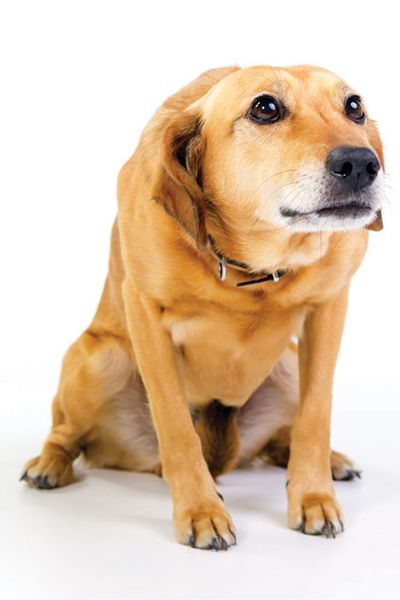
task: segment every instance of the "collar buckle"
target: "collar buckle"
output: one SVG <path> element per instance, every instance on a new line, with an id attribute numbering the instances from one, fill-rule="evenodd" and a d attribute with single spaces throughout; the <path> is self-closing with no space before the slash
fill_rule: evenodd
<path id="1" fill-rule="evenodd" d="M 226 262 L 225 262 L 224 258 L 222 258 L 218 257 L 218 271 L 219 277 L 221 281 L 225 281 L 227 272 Z"/>
<path id="2" fill-rule="evenodd" d="M 274 283 L 279 281 L 281 277 L 281 271 L 276 271 L 271 274 L 272 275 L 272 279 Z"/>

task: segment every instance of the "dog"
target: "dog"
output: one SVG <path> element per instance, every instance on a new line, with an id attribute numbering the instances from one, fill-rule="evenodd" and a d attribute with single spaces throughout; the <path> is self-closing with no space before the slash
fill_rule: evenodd
<path id="1" fill-rule="evenodd" d="M 258 458 L 287 468 L 288 526 L 296 530 L 333 537 L 344 529 L 341 509 L 334 492 L 333 479 L 353 479 L 360 474 L 347 456 L 330 450 L 330 427 L 332 383 L 346 312 L 349 284 L 365 254 L 369 231 L 382 229 L 383 150 L 376 124 L 369 117 L 361 97 L 335 74 L 314 66 L 240 68 L 235 66 L 210 70 L 166 100 L 146 126 L 134 154 L 121 169 L 118 182 L 118 213 L 112 232 L 109 271 L 97 311 L 91 325 L 68 350 L 63 361 L 59 388 L 52 404 L 52 428 L 40 455 L 27 463 L 21 479 L 38 489 L 52 489 L 73 482 L 73 461 L 81 454 L 89 466 L 118 468 L 163 475 L 173 496 L 173 521 L 178 542 L 198 548 L 224 550 L 237 543 L 234 525 L 216 488 L 216 476 Z"/>

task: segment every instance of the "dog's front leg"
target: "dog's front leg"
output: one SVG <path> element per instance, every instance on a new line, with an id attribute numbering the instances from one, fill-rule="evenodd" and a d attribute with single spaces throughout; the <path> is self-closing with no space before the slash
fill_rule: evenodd
<path id="1" fill-rule="evenodd" d="M 162 309 L 153 301 L 144 297 L 138 298 L 133 288 L 127 281 L 124 285 L 124 294 L 130 335 L 140 374 L 144 382 L 150 405 L 152 417 L 158 439 L 163 476 L 169 484 L 173 497 L 175 530 L 178 541 L 198 548 L 225 549 L 236 543 L 233 523 L 224 508 L 223 503 L 217 493 L 214 482 L 203 457 L 200 439 L 195 431 L 175 360 L 172 342 L 170 335 L 161 322 Z"/>
<path id="2" fill-rule="evenodd" d="M 288 522 L 290 527 L 311 534 L 323 534 L 334 537 L 335 533 L 343 529 L 341 511 L 335 496 L 332 480 L 330 464 L 330 424 L 333 376 L 346 313 L 348 289 L 347 287 L 337 297 L 314 308 L 307 316 L 299 345 L 300 389 L 300 403 L 298 412 L 293 426 L 288 469 Z"/>

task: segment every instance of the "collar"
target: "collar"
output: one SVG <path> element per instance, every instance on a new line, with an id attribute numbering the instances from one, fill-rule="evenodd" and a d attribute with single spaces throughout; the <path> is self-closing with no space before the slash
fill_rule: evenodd
<path id="1" fill-rule="evenodd" d="M 234 269 L 246 272 L 250 275 L 256 276 L 256 278 L 248 281 L 243 281 L 236 284 L 236 287 L 242 287 L 246 286 L 270 281 L 277 282 L 290 271 L 287 269 L 280 269 L 274 272 L 268 272 L 264 271 L 254 272 L 248 264 L 224 256 L 217 248 L 215 241 L 211 235 L 208 235 L 208 245 L 212 254 L 217 261 L 218 265 L 218 274 L 221 281 L 226 279 L 228 265 Z"/>

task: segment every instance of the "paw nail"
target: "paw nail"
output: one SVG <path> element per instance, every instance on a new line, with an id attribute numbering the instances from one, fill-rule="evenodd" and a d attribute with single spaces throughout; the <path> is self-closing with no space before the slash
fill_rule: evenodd
<path id="1" fill-rule="evenodd" d="M 213 537 L 211 541 L 211 542 L 208 547 L 209 549 L 213 549 L 217 551 L 220 549 L 220 545 L 216 537 Z"/>
<path id="2" fill-rule="evenodd" d="M 228 548 L 228 544 L 226 540 L 222 537 L 219 537 L 220 546 L 222 550 L 226 551 Z"/>
<path id="3" fill-rule="evenodd" d="M 333 524 L 334 523 L 328 522 L 323 527 L 321 531 L 325 536 L 327 538 L 332 538 L 332 539 L 336 538 L 336 530 Z"/>
<path id="4" fill-rule="evenodd" d="M 234 540 L 234 543 L 236 546 L 237 542 L 237 538 L 235 533 L 229 526 L 228 529 L 230 533 Z"/>

